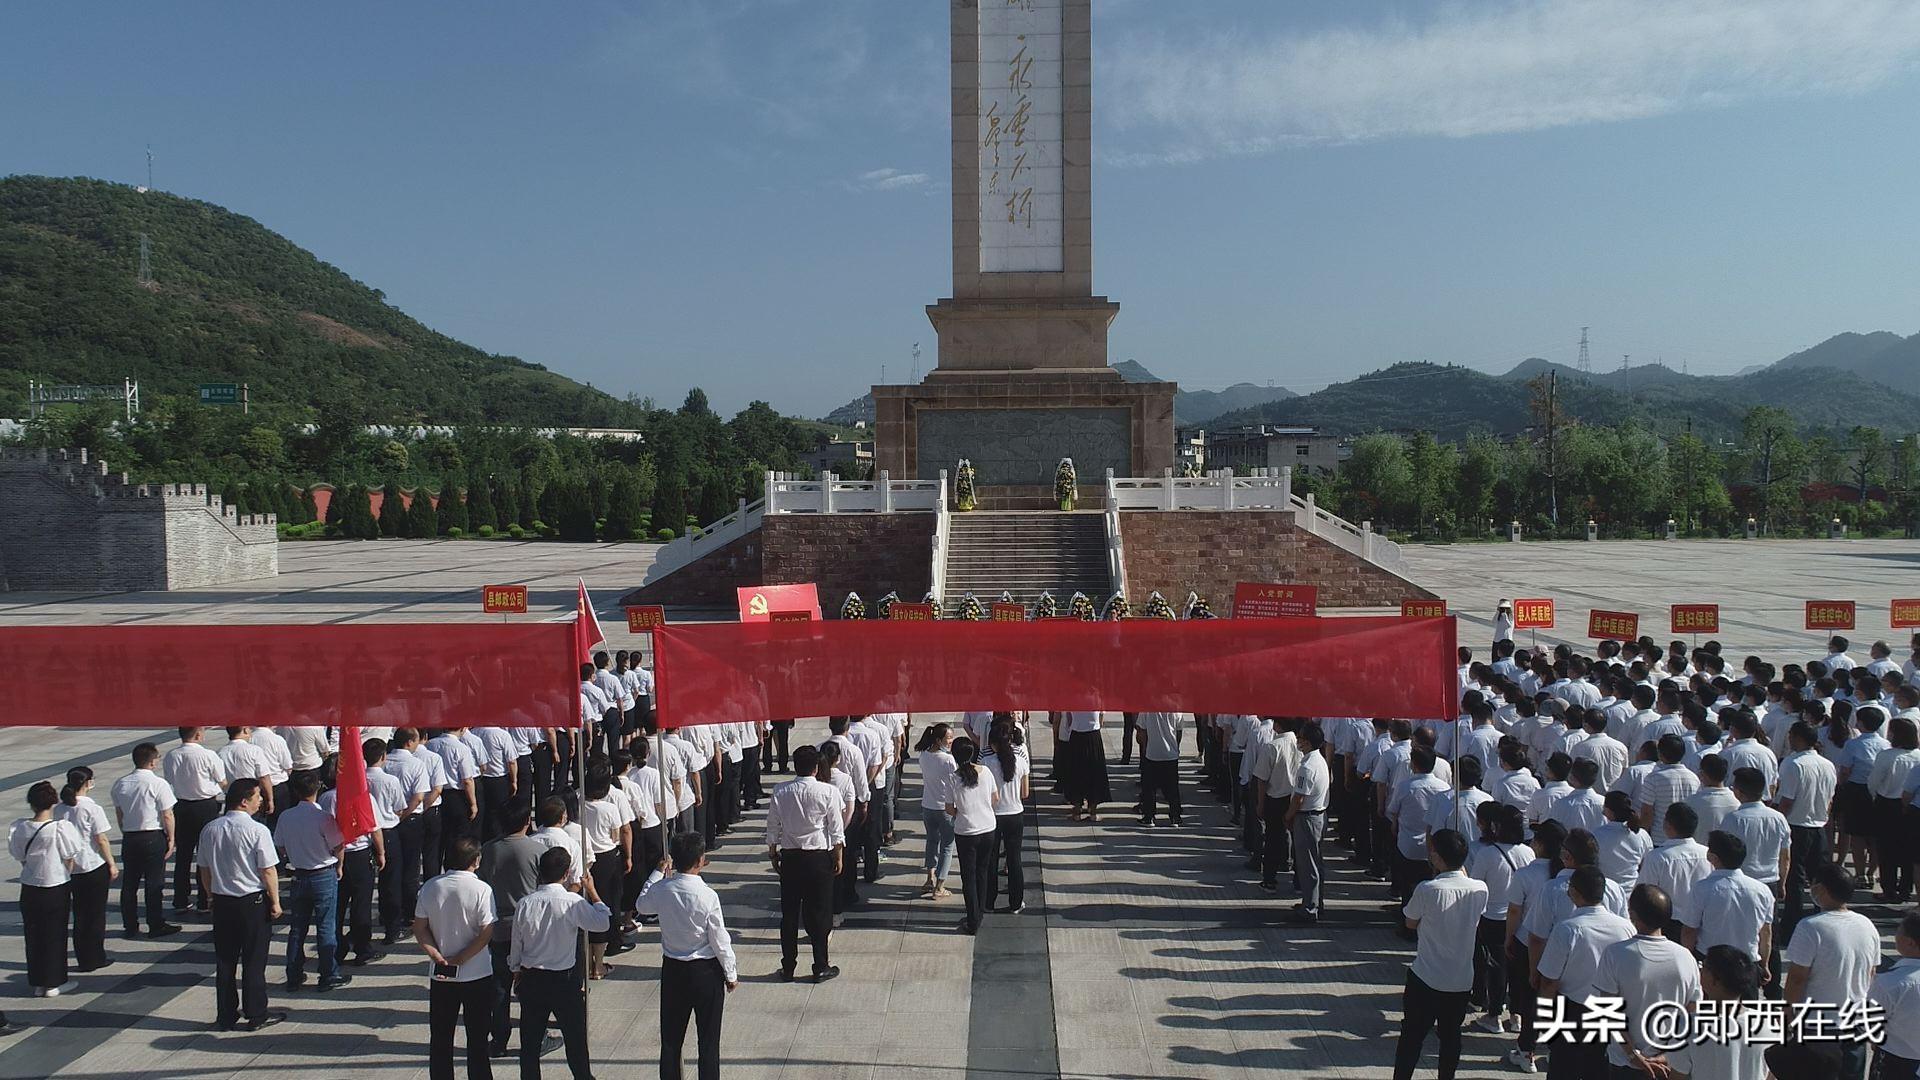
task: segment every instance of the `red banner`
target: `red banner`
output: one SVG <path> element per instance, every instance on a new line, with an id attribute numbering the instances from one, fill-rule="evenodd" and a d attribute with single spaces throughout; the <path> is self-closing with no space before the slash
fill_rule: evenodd
<path id="1" fill-rule="evenodd" d="M 578 719 L 578 669 L 572 658 L 574 627 L 570 622 L 478 623 L 429 624 L 0 627 L 0 727 L 53 726 L 97 728 L 272 725 L 489 726 L 572 726 Z"/>
<path id="2" fill-rule="evenodd" d="M 768 622 L 774 611 L 810 610 L 816 620 L 822 618 L 816 585 L 809 584 L 767 585 L 736 588 L 740 622 Z"/>
<path id="3" fill-rule="evenodd" d="M 1635 613 L 1601 610 L 1591 610 L 1587 637 L 1600 640 L 1635 641 L 1639 635 L 1639 616 Z"/>
<path id="4" fill-rule="evenodd" d="M 1890 606 L 1890 627 L 1896 629 L 1909 629 L 1920 627 L 1920 599 L 1894 599 Z"/>
<path id="5" fill-rule="evenodd" d="M 1512 602 L 1515 615 L 1514 628 L 1519 629 L 1551 629 L 1555 627 L 1555 602 L 1550 599 L 1537 598 L 1533 599 L 1517 599 Z"/>
<path id="6" fill-rule="evenodd" d="M 1454 621 L 1373 617 L 1252 620 L 992 623 L 839 621 L 777 627 L 745 624 L 675 625 L 655 631 L 657 708 L 663 724 L 675 727 L 786 717 L 903 711 L 1066 710 L 1180 711 L 1301 716 L 1388 716 L 1412 719 L 1449 719 L 1457 712 L 1456 625 Z"/>
<path id="7" fill-rule="evenodd" d="M 524 585 L 488 585 L 483 587 L 483 614 L 524 614 L 528 612 L 528 588 Z"/>
<path id="8" fill-rule="evenodd" d="M 1317 586 L 1293 584 L 1268 584 L 1243 582 L 1236 585 L 1233 614 L 1237 618 L 1308 617 L 1317 614 Z"/>
<path id="9" fill-rule="evenodd" d="M 1805 615 L 1806 629 L 1832 631 L 1842 630 L 1851 631 L 1856 627 L 1856 602 L 1852 601 L 1808 601 L 1805 605 Z"/>
<path id="10" fill-rule="evenodd" d="M 1672 605 L 1670 616 L 1670 631 L 1675 634 L 1720 634 L 1719 605 L 1715 604 Z"/>

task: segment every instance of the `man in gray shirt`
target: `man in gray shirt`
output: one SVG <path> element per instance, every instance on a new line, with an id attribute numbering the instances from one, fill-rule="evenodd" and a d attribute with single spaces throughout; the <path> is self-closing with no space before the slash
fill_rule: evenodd
<path id="1" fill-rule="evenodd" d="M 508 961 L 515 910 L 522 899 L 539 887 L 538 863 L 548 846 L 530 838 L 531 810 L 528 800 L 516 798 L 505 809 L 506 833 L 483 846 L 478 876 L 493 889 L 497 921 L 489 946 L 493 963 L 494 998 L 491 1031 L 495 1034 L 488 1054 L 496 1058 L 505 1055 L 509 1034 L 513 1029 L 509 1021 L 514 976 Z M 549 1036 L 543 1054 L 559 1045 L 559 1036 Z"/>
<path id="2" fill-rule="evenodd" d="M 1141 825 L 1153 826 L 1159 796 L 1163 796 L 1168 804 L 1170 822 L 1176 826 L 1182 823 L 1182 806 L 1179 793 L 1178 765 L 1185 714 L 1172 712 L 1148 712 L 1137 714 L 1136 733 L 1141 750 Z"/>

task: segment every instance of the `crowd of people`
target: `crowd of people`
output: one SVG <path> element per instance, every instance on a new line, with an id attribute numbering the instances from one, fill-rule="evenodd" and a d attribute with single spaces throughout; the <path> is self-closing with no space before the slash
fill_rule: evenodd
<path id="1" fill-rule="evenodd" d="M 275 920 L 285 919 L 284 989 L 329 992 L 409 938 L 430 961 L 431 1072 L 450 1077 L 462 1028 L 468 1074 L 484 1077 L 518 1037 L 523 1077 L 563 1047 L 572 1076 L 590 1076 L 584 995 L 654 925 L 662 948 L 662 1074 L 676 1076 L 688 1027 L 696 1028 L 701 1075 L 717 1075 L 723 1004 L 740 979 L 718 894 L 702 878 L 708 855 L 765 804 L 764 839 L 780 893 L 780 980 L 798 980 L 801 931 L 810 945 L 809 982 L 833 980 L 832 931 L 879 877 L 912 761 L 921 799 L 923 898 L 944 901 L 957 866 L 961 933 L 979 934 L 991 913 L 1025 910 L 1024 850 L 1034 799 L 1033 738 L 1047 728 L 1051 789 L 1075 821 L 1095 822 L 1116 797 L 1106 728 L 1119 724 L 1121 768 L 1139 762 L 1132 815 L 1143 827 L 1185 827 L 1192 816 L 1185 733 L 1194 731 L 1192 778 L 1227 810 L 1248 872 L 1269 893 L 1291 888 L 1294 920 L 1314 924 L 1326 914 L 1327 850 L 1347 849 L 1363 896 L 1374 879 L 1413 946 L 1395 1074 L 1410 1077 L 1435 1033 L 1442 1077 L 1455 1073 L 1470 1012 L 1481 1031 L 1513 1039 L 1506 1063 L 1553 1077 L 1863 1076 L 1912 1077 L 1920 1067 L 1920 913 L 1896 916 L 1897 964 L 1881 975 L 1881 930 L 1856 904 L 1908 904 L 1920 855 L 1920 697 L 1913 665 L 1879 643 L 1858 663 L 1838 637 L 1823 660 L 1777 667 L 1751 656 L 1734 668 L 1715 643 L 1602 642 L 1591 657 L 1568 648 L 1522 649 L 1503 636 L 1485 661 L 1460 651 L 1460 717 L 1450 721 L 1078 712 L 972 712 L 916 729 L 909 714 L 828 717 L 823 742 L 794 741 L 792 720 L 657 731 L 640 655 L 603 654 L 581 667 L 579 725 L 361 731 L 374 830 L 348 841 L 337 828 L 339 734 L 329 728 L 230 728 L 218 753 L 191 727 L 168 753 L 143 742 L 101 806 L 88 768 L 33 787 L 9 843 L 19 864 L 29 984 L 42 997 L 111 962 L 105 941 L 112 881 L 126 935 L 172 936 L 186 919 L 210 920 L 217 952 L 215 1026 L 252 1031 L 280 1022 L 265 979 Z M 1699 1015 L 1712 1002 L 1725 1038 L 1666 1040 L 1644 1019 L 1671 1005 Z"/>

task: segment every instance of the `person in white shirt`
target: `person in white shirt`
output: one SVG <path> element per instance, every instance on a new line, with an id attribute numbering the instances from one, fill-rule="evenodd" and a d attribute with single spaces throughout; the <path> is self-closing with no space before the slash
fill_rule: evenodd
<path id="1" fill-rule="evenodd" d="M 1760 979 L 1767 981 L 1766 961 L 1774 948 L 1774 896 L 1768 888 L 1740 870 L 1748 855 L 1744 842 L 1732 833 L 1717 830 L 1708 837 L 1707 849 L 1712 871 L 1696 885 L 1687 907 L 1676 913 L 1685 927 L 1684 943 L 1697 954 L 1704 954 L 1715 945 L 1732 945 L 1761 966 Z"/>
<path id="2" fill-rule="evenodd" d="M 1493 642 L 1496 655 L 1501 653 L 1501 643 L 1512 643 L 1514 622 L 1512 604 L 1510 600 L 1502 599 L 1498 603 L 1494 621 Z"/>
<path id="3" fill-rule="evenodd" d="M 1459 1061 L 1463 1027 L 1473 980 L 1472 958 L 1478 921 L 1487 908 L 1487 886 L 1461 872 L 1468 853 L 1468 840 L 1454 830 L 1440 830 L 1426 839 L 1433 878 L 1418 884 L 1404 908 L 1405 925 L 1417 935 L 1416 956 L 1410 968 L 1402 1000 L 1403 1022 L 1396 1049 L 1395 1080 L 1406 1080 L 1413 1075 L 1428 1032 L 1438 1030 L 1440 1076 L 1453 1076 Z"/>
<path id="4" fill-rule="evenodd" d="M 1909 910 L 1900 918 L 1894 941 L 1899 960 L 1888 970 L 1874 977 L 1868 997 L 1885 1012 L 1885 1040 L 1875 1051 L 1876 1075 L 1884 1080 L 1913 1080 L 1920 1075 L 1920 911 Z"/>
<path id="5" fill-rule="evenodd" d="M 52 812 L 59 800 L 51 784 L 41 780 L 27 791 L 31 817 L 16 819 L 10 830 L 9 851 L 21 869 L 18 877 L 28 983 L 36 997 L 57 997 L 68 978 L 68 940 L 72 893 L 72 872 L 86 852 L 86 844 L 71 822 L 55 819 Z"/>
<path id="6" fill-rule="evenodd" d="M 1030 797 L 1030 766 L 1024 747 L 1024 740 L 1012 715 L 1000 714 L 994 721 L 990 735 L 990 749 L 980 758 L 979 765 L 996 789 L 994 836 L 988 857 L 983 911 L 995 910 L 999 894 L 999 867 L 1004 866 L 1007 879 L 1008 913 L 1017 915 L 1024 910 L 1024 881 L 1023 848 L 1025 825 L 1025 804 Z"/>
<path id="7" fill-rule="evenodd" d="M 169 751 L 162 760 L 161 774 L 177 798 L 173 903 L 176 913 L 192 909 L 207 910 L 207 898 L 203 890 L 198 891 L 198 900 L 193 899 L 199 880 L 194 870 L 198 840 L 201 830 L 221 814 L 221 799 L 229 778 L 219 757 L 203 745 L 205 728 L 183 727 L 178 729 L 181 745 Z"/>
<path id="8" fill-rule="evenodd" d="M 1702 1000 L 1694 1018 L 1693 1030 L 1706 1031 L 1710 1022 L 1722 1031 L 1764 1031 L 1766 1013 L 1759 1013 L 1758 1002 L 1764 972 L 1760 965 L 1733 946 L 1719 945 L 1706 952 L 1700 968 Z M 1752 1038 L 1702 1038 L 1648 1060 L 1666 1067 L 1665 1075 L 1732 1080 L 1764 1080 L 1768 1076 L 1764 1056 L 1766 1042 Z M 1711 1020 L 1705 1018 L 1711 1009 Z"/>
<path id="9" fill-rule="evenodd" d="M 1499 769 L 1490 790 L 1496 801 L 1520 810 L 1523 821 L 1534 794 L 1540 790 L 1540 784 L 1532 774 L 1525 744 L 1510 737 L 1503 740 L 1498 753 Z"/>
<path id="10" fill-rule="evenodd" d="M 998 798 L 998 786 L 992 782 L 978 762 L 978 752 L 970 740 L 958 740 L 952 747 L 957 770 L 945 787 L 946 812 L 953 818 L 965 911 L 959 928 L 968 935 L 976 935 L 984 918 L 989 876 L 995 873 L 991 856 L 991 845 L 997 822 L 995 808 Z"/>
<path id="11" fill-rule="evenodd" d="M 1889 746 L 1876 756 L 1868 781 L 1873 800 L 1874 833 L 1879 857 L 1880 899 L 1888 903 L 1905 903 L 1913 894 L 1914 886 L 1909 838 L 1911 827 L 1905 816 L 1912 779 L 1920 772 L 1920 726 L 1906 715 L 1895 715 L 1885 727 Z"/>
<path id="12" fill-rule="evenodd" d="M 285 735 L 292 773 L 309 773 L 318 778 L 327 758 L 338 752 L 337 737 L 332 734 L 329 727 L 317 725 L 288 726 Z"/>
<path id="13" fill-rule="evenodd" d="M 726 996 L 738 986 L 737 964 L 718 896 L 700 875 L 708 863 L 698 838 L 686 833 L 672 838 L 670 859 L 663 859 L 644 884 L 639 901 L 640 912 L 658 918 L 663 959 L 660 987 L 662 1076 L 680 1076 L 686 1031 L 690 1018 L 696 1024 L 699 1068 L 702 1077 L 718 1077 L 721 1055 L 721 1028 Z"/>
<path id="14" fill-rule="evenodd" d="M 105 949 L 106 917 L 111 882 L 119 876 L 110 841 L 112 826 L 105 812 L 91 796 L 95 773 L 85 765 L 70 769 L 53 817 L 70 823 L 82 838 L 84 851 L 74 868 L 72 880 L 73 934 L 76 972 L 87 973 L 108 965 Z"/>
<path id="15" fill-rule="evenodd" d="M 1880 933 L 1870 919 L 1848 908 L 1856 889 L 1852 876 L 1839 865 L 1822 861 L 1810 873 L 1812 897 L 1819 910 L 1789 930 L 1785 958 L 1784 998 L 1791 1009 L 1803 1004 L 1807 1015 L 1798 1016 L 1801 1043 L 1812 1042 L 1807 1034 L 1832 1033 L 1842 1048 L 1840 1077 L 1863 1076 L 1867 1056 L 1864 1030 L 1847 1031 L 1847 1023 L 1857 1024 L 1860 1012 L 1866 1006 L 1881 952 Z M 1805 1055 L 1806 1046 L 1784 1051 L 1789 1059 Z M 1801 1075 L 1787 1068 L 1775 1068 L 1778 1075 Z M 1796 1031 L 1790 1026 L 1788 1035 L 1791 1040 Z"/>
<path id="16" fill-rule="evenodd" d="M 1733 775 L 1733 789 L 1741 804 L 1722 819 L 1719 828 L 1740 838 L 1748 851 L 1742 871 L 1767 887 L 1777 899 L 1781 897 L 1791 864 L 1791 833 L 1785 817 L 1760 801 L 1764 780 L 1756 769 L 1741 768 Z"/>
<path id="17" fill-rule="evenodd" d="M 569 849 L 555 845 L 539 857 L 539 888 L 522 899 L 515 909 L 508 963 L 517 974 L 517 986 L 522 1005 L 520 1024 L 520 1059 L 522 1077 L 539 1077 L 541 1056 L 550 1019 L 557 1023 L 564 1041 L 567 1063 L 574 1080 L 592 1080 L 587 1048 L 584 986 L 576 957 L 579 932 L 605 932 L 612 915 L 596 891 L 592 876 L 583 874 Z M 562 883 L 570 879 L 580 880 L 584 892 L 575 894 Z"/>
<path id="18" fill-rule="evenodd" d="M 1301 899 L 1296 905 L 1294 917 L 1296 922 L 1313 923 L 1320 919 L 1325 868 L 1321 847 L 1332 791 L 1331 771 L 1324 751 L 1324 734 L 1318 721 L 1308 721 L 1296 735 L 1297 763 L 1293 768 L 1291 791 L 1284 827 L 1292 833 L 1294 860 L 1294 886 Z"/>
<path id="19" fill-rule="evenodd" d="M 1626 745 L 1608 734 L 1605 714 L 1598 709 L 1588 709 L 1583 722 L 1587 737 L 1569 753 L 1574 760 L 1589 759 L 1596 761 L 1598 776 L 1593 786 L 1602 793 L 1610 789 L 1627 767 L 1630 754 Z"/>
<path id="20" fill-rule="evenodd" d="M 1524 811 L 1511 805 L 1495 804 L 1480 812 L 1489 821 L 1486 835 L 1489 841 L 1471 853 L 1465 872 L 1488 887 L 1487 906 L 1476 929 L 1475 967 L 1478 996 L 1487 1011 L 1477 1027 L 1496 1034 L 1506 1031 L 1500 1016 L 1509 1003 L 1509 987 L 1506 926 L 1516 877 L 1535 860 L 1535 852 L 1526 844 Z"/>
<path id="21" fill-rule="evenodd" d="M 612 905 L 617 904 L 632 855 L 631 808 L 623 796 L 616 799 L 612 775 L 608 767 L 596 758 L 589 764 L 581 809 L 581 823 L 585 844 L 585 864 L 596 885 L 596 891 Z M 619 919 L 615 919 L 608 928 L 589 936 L 588 979 L 602 980 L 611 968 L 604 959 L 609 952 L 617 953 L 623 941 Z"/>
<path id="22" fill-rule="evenodd" d="M 1539 992 L 1544 998 L 1561 997 L 1567 1002 L 1566 1016 L 1576 1022 L 1576 1031 L 1552 1043 L 1549 1076 L 1582 1077 L 1604 1075 L 1605 1047 L 1601 1042 L 1581 1040 L 1580 1033 L 1589 1026 L 1590 1000 L 1598 994 L 1597 984 L 1605 951 L 1634 937 L 1635 925 L 1602 906 L 1608 882 L 1597 866 L 1575 870 L 1568 882 L 1568 895 L 1575 907 L 1571 915 L 1554 927 L 1541 954 L 1537 970 L 1541 980 Z"/>
<path id="23" fill-rule="evenodd" d="M 441 792 L 440 836 L 439 853 L 426 856 L 428 873 L 441 866 L 455 839 L 475 834 L 478 828 L 479 802 L 476 784 L 480 771 L 479 762 L 463 737 L 464 727 L 439 731 L 425 743 L 425 750 L 440 758 L 446 783 Z"/>
<path id="24" fill-rule="evenodd" d="M 1829 653 L 1822 662 L 1829 673 L 1838 678 L 1842 673 L 1850 671 L 1858 664 L 1847 652 L 1850 644 L 1847 638 L 1840 636 L 1833 636 L 1828 643 Z"/>
<path id="25" fill-rule="evenodd" d="M 272 803 L 273 809 L 268 815 L 267 825 L 272 828 L 279 811 L 290 804 L 286 785 L 292 771 L 292 759 L 289 743 L 269 726 L 256 726 L 251 729 L 249 739 L 268 761 L 271 769 L 270 776 L 273 798 Z"/>
<path id="26" fill-rule="evenodd" d="M 229 742 L 218 752 L 229 783 L 242 779 L 254 779 L 260 784 L 262 799 L 261 815 L 269 818 L 274 814 L 273 788 L 275 769 L 266 752 L 251 742 L 252 728 L 230 726 L 226 728 Z"/>
<path id="27" fill-rule="evenodd" d="M 598 749 L 603 755 L 623 746 L 626 715 L 635 705 L 631 693 L 612 669 L 612 659 L 609 653 L 602 651 L 594 653 L 591 681 L 601 693 L 606 703 L 597 726 Z"/>
<path id="28" fill-rule="evenodd" d="M 1299 722 L 1289 718 L 1265 724 L 1251 734 L 1245 761 L 1250 784 L 1254 789 L 1252 808 L 1261 826 L 1253 834 L 1257 844 L 1246 866 L 1261 873 L 1260 888 L 1270 892 L 1278 890 L 1278 873 L 1292 873 L 1291 833 L 1287 821 L 1293 793 L 1293 780 L 1301 755 L 1294 728 Z"/>
<path id="29" fill-rule="evenodd" d="M 1139 743 L 1141 767 L 1141 824 L 1150 828 L 1154 825 L 1160 802 L 1164 800 L 1168 811 L 1168 821 L 1175 826 L 1182 824 L 1179 766 L 1185 714 L 1174 712 L 1144 712 L 1136 715 L 1136 737 Z"/>
<path id="30" fill-rule="evenodd" d="M 1531 824 L 1537 824 L 1552 819 L 1552 812 L 1559 802 L 1571 794 L 1572 788 L 1568 782 L 1572 761 L 1565 753 L 1556 751 L 1544 760 L 1545 781 L 1531 797 L 1528 807 L 1528 819 Z"/>
<path id="31" fill-rule="evenodd" d="M 479 742 L 484 752 L 478 761 L 479 771 L 475 781 L 479 807 L 479 839 L 483 842 L 505 832 L 506 804 L 516 795 L 523 792 L 527 780 L 519 776 L 517 746 L 510 732 L 500 726 L 472 728 L 471 733 Z"/>
<path id="32" fill-rule="evenodd" d="M 1643 860 L 1655 845 L 1652 838 L 1642 826 L 1628 796 L 1623 792 L 1611 792 L 1604 799 L 1607 822 L 1593 832 L 1599 851 L 1599 866 L 1605 876 L 1623 889 L 1630 889 L 1637 880 Z"/>
<path id="33" fill-rule="evenodd" d="M 1699 787 L 1696 792 L 1688 798 L 1687 803 L 1695 812 L 1698 823 L 1696 838 L 1702 840 L 1713 831 L 1717 831 L 1722 820 L 1740 805 L 1739 800 L 1727 784 L 1728 772 L 1726 760 L 1717 754 L 1709 754 L 1699 762 Z"/>
<path id="34" fill-rule="evenodd" d="M 163 894 L 166 860 L 174 854 L 176 828 L 174 791 L 156 770 L 161 756 L 155 743 L 143 742 L 132 751 L 134 770 L 116 781 L 110 793 L 122 839 L 120 906 L 124 932 L 130 936 L 140 932 L 136 898 L 144 890 L 149 937 L 159 938 L 179 932 L 180 928 L 166 921 Z"/>
<path id="35" fill-rule="evenodd" d="M 1571 831 L 1578 829 L 1597 831 L 1606 820 L 1603 797 L 1597 789 L 1599 778 L 1599 765 L 1593 759 L 1583 758 L 1572 762 L 1568 776 L 1570 789 L 1564 797 L 1556 801 L 1548 815 L 1550 820 L 1555 820 Z"/>
<path id="36" fill-rule="evenodd" d="M 1790 829 L 1789 871 L 1784 880 L 1785 900 L 1782 938 L 1790 940 L 1807 907 L 1806 881 L 1809 870 L 1817 863 L 1827 861 L 1831 854 L 1827 827 L 1830 811 L 1837 788 L 1837 770 L 1816 748 L 1819 734 L 1805 721 L 1796 721 L 1788 731 L 1787 742 L 1792 751 L 1780 764 L 1775 803 Z"/>
<path id="37" fill-rule="evenodd" d="M 923 866 L 926 876 L 920 893 L 927 898 L 938 899 L 948 895 L 944 882 L 950 869 L 953 847 L 952 819 L 946 815 L 944 805 L 946 780 L 955 767 L 950 751 L 952 729 L 944 722 L 927 726 L 915 747 L 922 783 L 921 805 L 925 839 Z"/>
<path id="38" fill-rule="evenodd" d="M 782 981 L 792 981 L 797 963 L 799 928 L 804 921 L 811 946 L 815 983 L 835 978 L 840 970 L 829 962 L 834 883 L 844 864 L 845 810 L 841 791 L 818 775 L 821 765 L 818 749 L 803 745 L 792 750 L 797 778 L 774 788 L 768 804 L 765 837 L 771 864 L 780 879 Z"/>
<path id="39" fill-rule="evenodd" d="M 454 1076 L 453 1046 L 456 1023 L 464 1025 L 467 1075 L 484 1079 L 492 1075 L 488 1048 L 505 1033 L 492 1031 L 494 971 L 491 945 L 497 921 L 493 888 L 475 874 L 482 848 L 469 837 L 462 837 L 452 847 L 447 871 L 423 884 L 413 912 L 412 933 L 429 960 L 430 1075 L 437 1080 Z"/>
<path id="40" fill-rule="evenodd" d="M 287 901 L 290 926 L 286 962 L 286 981 L 289 989 L 305 985 L 305 943 L 309 929 L 315 929 L 319 988 L 328 992 L 352 981 L 340 969 L 338 943 L 338 915 L 340 859 L 345 843 L 333 815 L 317 806 L 318 782 L 314 774 L 302 772 L 291 777 L 288 788 L 294 804 L 284 810 L 274 828 L 275 843 L 284 853 L 292 874 Z"/>
<path id="41" fill-rule="evenodd" d="M 216 1025 L 219 1030 L 257 1030 L 283 1021 L 286 1013 L 269 1009 L 265 968 L 271 937 L 270 923 L 281 915 L 277 869 L 279 858 L 270 831 L 254 817 L 263 805 L 264 795 L 257 780 L 243 777 L 230 783 L 225 798 L 226 813 L 204 828 L 201 838 L 199 873 L 205 890 L 211 895 L 216 962 Z"/>
<path id="42" fill-rule="evenodd" d="M 1712 871 L 1705 847 L 1693 838 L 1697 824 L 1697 818 L 1691 808 L 1682 803 L 1669 808 L 1663 827 L 1664 837 L 1642 860 L 1637 883 L 1655 885 L 1666 895 L 1673 912 L 1684 910 L 1690 902 L 1694 887 Z M 1676 920 L 1664 928 L 1671 939 L 1679 941 L 1684 930 Z"/>
<path id="43" fill-rule="evenodd" d="M 1679 734 L 1663 734 L 1655 741 L 1657 764 L 1642 779 L 1634 797 L 1635 806 L 1641 817 L 1642 824 L 1656 835 L 1664 833 L 1665 818 L 1674 804 L 1686 804 L 1699 789 L 1700 779 L 1682 764 L 1685 753 L 1684 740 Z"/>
<path id="44" fill-rule="evenodd" d="M 1607 1061 L 1617 1076 L 1622 1069 L 1636 1070 L 1635 1076 L 1648 1073 L 1641 1063 L 1658 1056 L 1663 1048 L 1648 1031 L 1648 1017 L 1657 1017 L 1660 1008 L 1692 1008 L 1702 995 L 1697 961 L 1683 946 L 1664 935 L 1664 928 L 1671 923 L 1673 907 L 1670 897 L 1656 885 L 1644 883 L 1635 887 L 1628 900 L 1634 936 L 1603 951 L 1593 985 L 1595 995 L 1623 1000 L 1628 1023 L 1626 1038 L 1607 1043 Z"/>
<path id="45" fill-rule="evenodd" d="M 1421 857 L 1428 853 L 1428 824 L 1435 806 L 1453 796 L 1450 786 L 1433 774 L 1435 759 L 1433 751 L 1425 746 L 1415 746 L 1408 759 L 1410 771 L 1396 785 L 1387 807 L 1387 814 L 1394 824 L 1397 853 L 1394 863 L 1392 890 L 1395 898 L 1410 897 L 1416 884 L 1426 876 L 1432 859 Z"/>

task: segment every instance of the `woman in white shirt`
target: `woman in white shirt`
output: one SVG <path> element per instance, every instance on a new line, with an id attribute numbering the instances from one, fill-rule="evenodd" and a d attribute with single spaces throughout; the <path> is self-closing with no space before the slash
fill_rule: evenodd
<path id="1" fill-rule="evenodd" d="M 970 739 L 959 739 L 951 747 L 956 771 L 946 784 L 945 811 L 952 819 L 960 863 L 962 890 L 967 912 L 959 924 L 962 931 L 970 935 L 976 934 L 984 914 L 991 876 L 994 872 L 991 848 L 997 822 L 995 810 L 999 789 L 978 763 L 978 751 Z"/>
<path id="2" fill-rule="evenodd" d="M 1874 834 L 1880 858 L 1881 884 L 1880 898 L 1887 903 L 1900 903 L 1911 897 L 1913 888 L 1911 846 L 1904 820 L 1904 800 L 1910 776 L 1920 764 L 1920 729 L 1912 719 L 1903 716 L 1894 718 L 1887 726 L 1888 747 L 1876 755 L 1868 783 L 1873 800 Z"/>
<path id="3" fill-rule="evenodd" d="M 1030 765 L 1022 748 L 1023 738 L 1010 714 L 996 714 L 990 733 L 991 749 L 979 762 L 996 786 L 995 833 L 986 880 L 987 891 L 985 908 L 991 911 L 998 899 L 998 865 L 1005 859 L 1009 903 L 1007 911 L 1016 915 L 1024 908 L 1024 878 L 1022 852 L 1024 833 L 1024 802 L 1030 795 Z"/>
<path id="4" fill-rule="evenodd" d="M 946 785 L 955 772 L 955 761 L 949 750 L 951 743 L 950 726 L 944 723 L 936 723 L 926 728 L 916 746 L 922 783 L 921 800 L 926 839 L 923 863 L 927 875 L 921 891 L 923 896 L 939 900 L 951 894 L 943 885 L 950 869 L 954 846 L 953 822 L 946 812 Z"/>
<path id="5" fill-rule="evenodd" d="M 36 997 L 55 997 L 67 980 L 67 946 L 72 887 L 71 872 L 86 850 L 81 836 L 71 823 L 54 819 L 52 812 L 58 800 L 51 783 L 43 781 L 34 784 L 27 794 L 32 816 L 16 820 L 10 829 L 9 850 L 20 866 L 21 907 L 29 983 Z"/>
<path id="6" fill-rule="evenodd" d="M 1470 877 L 1488 886 L 1488 898 L 1478 926 L 1474 954 L 1475 978 L 1487 1012 L 1479 1024 L 1482 1030 L 1495 1033 L 1503 1032 L 1502 1017 L 1508 1002 L 1508 961 L 1505 949 L 1508 901 L 1515 873 L 1535 860 L 1535 854 L 1525 841 L 1525 813 L 1518 807 L 1487 801 L 1476 813 L 1489 822 L 1488 842 L 1471 857 L 1467 870 Z"/>
<path id="7" fill-rule="evenodd" d="M 586 858 L 594 881 L 595 890 L 610 906 L 617 907 L 620 903 L 631 850 L 630 807 L 625 800 L 613 798 L 611 775 L 606 765 L 596 765 L 588 771 L 581 817 L 587 846 Z M 621 943 L 620 922 L 611 919 L 606 930 L 589 933 L 589 979 L 602 979 L 612 966 L 604 962 L 609 946 L 617 947 Z"/>
<path id="8" fill-rule="evenodd" d="M 107 966 L 105 947 L 106 921 L 110 885 L 119 876 L 109 837 L 113 829 L 106 813 L 90 795 L 95 777 L 91 769 L 81 765 L 68 771 L 66 784 L 52 817 L 69 823 L 80 836 L 84 849 L 72 872 L 72 914 L 75 968 L 82 974 Z"/>
<path id="9" fill-rule="evenodd" d="M 1651 837 L 1642 826 L 1631 799 L 1624 791 L 1609 792 L 1604 801 L 1605 823 L 1594 832 L 1598 847 L 1599 867 L 1607 878 L 1620 885 L 1623 891 L 1630 891 L 1638 879 L 1641 863 L 1654 846 Z"/>

